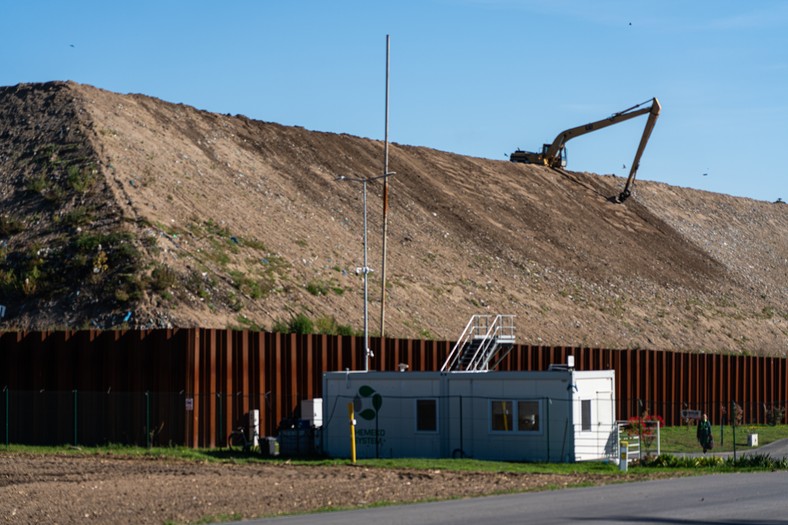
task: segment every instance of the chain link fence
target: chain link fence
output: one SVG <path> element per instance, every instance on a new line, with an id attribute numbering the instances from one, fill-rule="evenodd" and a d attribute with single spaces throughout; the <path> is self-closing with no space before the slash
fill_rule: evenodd
<path id="1" fill-rule="evenodd" d="M 239 428 L 248 429 L 248 413 L 253 410 L 259 410 L 259 436 L 276 436 L 281 434 L 285 440 L 294 440 L 291 448 L 310 450 L 312 439 L 308 434 L 314 432 L 301 416 L 299 398 L 272 399 L 270 395 L 260 396 L 237 394 L 209 393 L 196 396 L 185 392 L 148 392 L 15 390 L 5 387 L 0 393 L 0 442 L 7 444 L 91 446 L 117 444 L 147 447 L 193 445 L 187 442 L 191 426 L 198 420 L 210 428 L 209 438 L 198 446 L 221 447 L 226 445 L 229 434 Z M 738 403 L 734 400 L 709 401 L 704 403 L 667 402 L 633 398 L 616 400 L 615 420 L 627 420 L 634 417 L 659 418 L 690 425 L 705 412 L 713 424 L 742 426 L 760 424 L 776 425 L 786 423 L 786 400 L 775 400 L 769 403 Z M 464 449 L 472 438 L 466 423 L 471 417 L 455 400 L 453 417 L 459 421 L 458 432 L 450 438 L 462 442 L 454 448 Z M 552 420 L 549 432 L 573 432 L 571 427 L 563 428 Z M 598 440 L 603 438 L 575 432 L 580 438 Z M 346 417 L 334 413 L 332 407 L 327 407 L 328 417 Z M 518 424 L 503 417 L 500 424 Z M 377 445 L 378 435 L 373 435 L 370 443 Z M 489 421 L 474 421 L 487 428 Z M 550 400 L 550 404 L 564 401 Z M 403 421 L 403 425 L 416 423 Z"/>

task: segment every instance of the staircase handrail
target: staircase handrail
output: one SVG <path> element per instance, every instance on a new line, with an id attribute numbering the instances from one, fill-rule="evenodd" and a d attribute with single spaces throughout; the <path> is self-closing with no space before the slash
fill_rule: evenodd
<path id="1" fill-rule="evenodd" d="M 488 325 L 487 331 L 482 338 L 482 341 L 465 369 L 472 371 L 484 371 L 484 365 L 489 361 L 489 357 L 485 358 L 491 345 L 495 344 L 496 338 L 491 336 L 498 332 L 497 321 L 499 316 L 497 316 L 493 322 Z"/>
<path id="2" fill-rule="evenodd" d="M 483 347 L 483 352 L 476 352 L 479 356 L 479 360 L 472 369 L 479 371 L 487 371 L 490 369 L 489 364 L 492 358 L 496 353 L 501 343 L 500 339 L 504 337 L 508 340 L 514 341 L 514 325 L 513 321 L 514 315 L 507 315 L 499 314 L 495 318 L 486 335 L 484 344 L 480 345 L 480 351 Z M 511 349 L 511 344 L 507 344 L 508 350 L 505 355 L 498 360 L 493 367 L 494 369 Z M 504 325 L 504 319 L 508 319 L 510 323 Z M 473 361 L 475 362 L 476 354 Z"/>
<path id="3" fill-rule="evenodd" d="M 459 350 L 463 348 L 468 341 L 472 336 L 475 329 L 475 323 L 478 314 L 472 316 L 458 340 L 447 357 L 441 369 L 442 372 L 451 370 L 460 356 Z"/>
<path id="4" fill-rule="evenodd" d="M 441 372 L 453 371 L 458 365 L 458 361 L 464 363 L 464 371 L 483 372 L 489 370 L 489 364 L 501 343 L 499 339 L 506 339 L 507 353 L 511 350 L 511 344 L 514 340 L 514 325 L 513 321 L 514 315 L 498 315 L 476 314 L 471 317 L 462 334 L 453 347 L 441 368 Z M 477 342 L 473 356 L 466 362 L 462 354 L 474 348 L 468 348 L 472 339 Z M 495 363 L 496 367 L 505 355 Z"/>

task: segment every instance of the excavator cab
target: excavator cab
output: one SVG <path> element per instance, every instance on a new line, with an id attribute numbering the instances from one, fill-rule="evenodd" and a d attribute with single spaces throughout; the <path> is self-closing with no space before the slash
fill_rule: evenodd
<path id="1" fill-rule="evenodd" d="M 551 145 L 549 144 L 543 144 L 542 157 L 547 160 L 552 167 L 558 167 L 565 168 L 567 165 L 567 152 L 565 146 L 561 147 L 557 156 L 557 157 L 550 159 L 546 156 Z"/>

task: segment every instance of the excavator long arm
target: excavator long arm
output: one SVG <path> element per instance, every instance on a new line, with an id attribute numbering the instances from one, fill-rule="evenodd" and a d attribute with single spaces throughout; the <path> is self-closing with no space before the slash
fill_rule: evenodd
<path id="1" fill-rule="evenodd" d="M 644 114 L 651 113 L 649 120 L 646 127 L 649 135 L 654 126 L 654 122 L 659 114 L 661 107 L 656 98 L 653 98 L 651 107 L 641 108 L 646 102 L 637 105 L 617 113 L 604 119 L 573 128 L 563 131 L 557 136 L 544 154 L 548 165 L 553 165 L 553 159 L 557 158 L 561 150 L 569 140 L 574 138 L 618 123 L 626 121 Z M 645 149 L 645 142 L 641 141 L 641 146 Z M 649 138 L 645 134 L 644 136 L 646 143 Z"/>
<path id="2" fill-rule="evenodd" d="M 650 113 L 643 132 L 637 151 L 631 166 L 629 175 L 623 190 L 619 195 L 617 201 L 622 202 L 630 196 L 631 188 L 635 178 L 639 165 L 640 160 L 660 112 L 661 106 L 658 100 L 654 98 L 650 109 Z"/>
<path id="3" fill-rule="evenodd" d="M 622 202 L 629 198 L 639 164 L 641 158 L 661 110 L 661 106 L 657 98 L 647 101 L 614 114 L 607 118 L 563 131 L 559 133 L 551 144 L 544 144 L 541 153 L 524 151 L 519 149 L 510 155 L 510 161 L 544 165 L 556 169 L 560 169 L 566 165 L 565 146 L 568 141 L 574 138 L 645 114 L 649 114 L 624 190 L 617 196 L 608 198 L 614 202 Z M 650 106 L 642 107 L 650 101 Z"/>

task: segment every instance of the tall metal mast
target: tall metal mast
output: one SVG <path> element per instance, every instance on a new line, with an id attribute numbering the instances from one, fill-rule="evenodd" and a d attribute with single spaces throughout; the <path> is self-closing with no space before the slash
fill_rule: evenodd
<path id="1" fill-rule="evenodd" d="M 389 126 L 389 84 L 390 62 L 390 35 L 386 35 L 386 76 L 385 99 L 385 122 L 384 145 L 383 198 L 383 209 L 382 213 L 383 217 L 382 252 L 381 277 L 381 301 L 380 332 L 381 344 L 385 344 L 385 316 L 386 294 L 386 270 L 387 248 L 387 232 L 388 192 L 389 158 L 388 160 L 389 150 L 388 136 Z"/>

